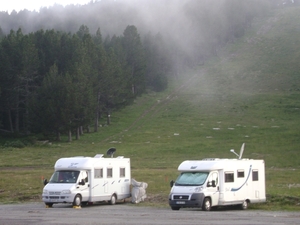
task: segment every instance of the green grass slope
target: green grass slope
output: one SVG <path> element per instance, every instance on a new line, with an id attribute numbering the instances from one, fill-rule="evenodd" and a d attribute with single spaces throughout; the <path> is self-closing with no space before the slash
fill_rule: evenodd
<path id="1" fill-rule="evenodd" d="M 22 148 L 14 148 L 16 140 L 6 140 L 5 147 L 0 148 L 0 203 L 16 202 L 33 200 L 39 202 L 43 186 L 42 179 L 51 175 L 55 161 L 60 157 L 81 155 L 92 156 L 98 153 L 105 153 L 108 148 L 113 146 L 117 148 L 116 154 L 131 158 L 132 177 L 149 185 L 147 191 L 149 197 L 144 205 L 167 206 L 170 180 L 177 177 L 177 167 L 183 160 L 210 157 L 220 157 L 232 158 L 236 157 L 229 150 L 233 148 L 238 152 L 242 144 L 246 143 L 244 158 L 264 159 L 266 164 L 267 203 L 251 207 L 256 208 L 275 210 L 281 209 L 300 210 L 300 137 L 300 63 L 300 7 L 276 9 L 266 18 L 260 18 L 255 21 L 244 37 L 227 46 L 219 52 L 217 57 L 203 66 L 188 72 L 172 82 L 168 90 L 162 93 L 150 93 L 137 99 L 133 105 L 118 112 L 112 113 L 111 125 L 101 127 L 98 133 L 85 134 L 71 143 L 64 142 L 38 145 Z"/>

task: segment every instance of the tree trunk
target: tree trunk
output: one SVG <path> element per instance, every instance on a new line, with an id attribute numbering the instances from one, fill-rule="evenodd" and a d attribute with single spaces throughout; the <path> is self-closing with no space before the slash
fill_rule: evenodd
<path id="1" fill-rule="evenodd" d="M 79 140 L 80 138 L 80 129 L 81 128 L 77 127 L 76 132 L 76 140 Z"/>
<path id="2" fill-rule="evenodd" d="M 16 112 L 15 115 L 15 131 L 18 132 L 19 132 L 19 98 L 18 93 L 16 97 L 15 108 L 16 109 L 15 112 Z"/>
<path id="3" fill-rule="evenodd" d="M 107 116 L 107 125 L 110 125 L 110 113 L 108 113 Z"/>
<path id="4" fill-rule="evenodd" d="M 24 94 L 25 100 L 25 111 L 23 121 L 23 126 L 24 130 L 27 135 L 29 134 L 29 120 L 28 99 L 29 92 L 28 87 L 28 82 L 26 79 L 25 90 L 25 96 Z"/>
<path id="5" fill-rule="evenodd" d="M 24 126 L 26 135 L 29 135 L 30 134 L 29 125 L 29 116 L 28 103 L 26 102 L 27 105 L 25 111 L 26 109 L 24 117 L 25 122 L 24 120 Z"/>
<path id="6" fill-rule="evenodd" d="M 68 135 L 68 142 L 72 142 L 72 134 L 71 130 L 69 130 Z"/>
<path id="7" fill-rule="evenodd" d="M 59 131 L 57 131 L 57 141 L 61 141 L 61 136 Z"/>
<path id="8" fill-rule="evenodd" d="M 8 110 L 8 115 L 10 128 L 10 132 L 14 133 L 12 132 L 14 132 L 12 119 L 11 110 Z"/>
<path id="9" fill-rule="evenodd" d="M 15 117 L 15 131 L 18 132 L 19 132 L 19 110 L 17 107 Z"/>
<path id="10" fill-rule="evenodd" d="M 96 112 L 95 124 L 94 131 L 94 132 L 98 132 L 99 120 L 98 116 L 98 112 Z"/>
<path id="11" fill-rule="evenodd" d="M 100 97 L 100 92 L 98 92 L 97 99 L 96 116 L 95 114 L 96 118 L 95 119 L 95 123 L 94 132 L 98 132 L 99 122 L 99 111 Z"/>

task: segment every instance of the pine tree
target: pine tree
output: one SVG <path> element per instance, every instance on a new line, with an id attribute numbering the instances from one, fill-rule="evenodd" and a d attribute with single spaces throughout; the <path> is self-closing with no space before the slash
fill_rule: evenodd
<path id="1" fill-rule="evenodd" d="M 21 75 L 20 96 L 23 100 L 24 108 L 25 112 L 24 113 L 24 129 L 26 133 L 30 132 L 29 128 L 30 124 L 29 119 L 29 98 L 30 100 L 32 94 L 35 90 L 36 85 L 35 81 L 37 80 L 38 76 L 37 77 L 39 61 L 38 54 L 36 47 L 35 47 L 32 39 L 32 35 L 27 35 L 25 36 L 24 36 L 21 43 L 22 59 L 22 73 Z"/>
<path id="2" fill-rule="evenodd" d="M 4 119 L 9 122 L 4 125 L 9 132 L 20 132 L 20 117 L 21 105 L 22 99 L 20 99 L 20 95 L 22 68 L 22 54 L 20 45 L 23 35 L 23 34 L 20 28 L 17 32 L 11 31 L 1 42 L 2 48 L 2 52 L 3 62 L 1 59 L 1 69 L 2 69 L 0 81 L 2 94 L 1 97 L 1 108 L 4 114 Z"/>
<path id="3" fill-rule="evenodd" d="M 137 95 L 138 94 L 142 94 L 145 90 L 145 68 L 146 70 L 145 54 L 140 38 L 140 36 L 137 31 L 137 28 L 134 26 L 127 26 L 123 33 L 122 43 L 125 54 L 125 55 L 127 66 L 130 72 L 130 76 L 132 86 L 132 90 L 133 94 Z"/>

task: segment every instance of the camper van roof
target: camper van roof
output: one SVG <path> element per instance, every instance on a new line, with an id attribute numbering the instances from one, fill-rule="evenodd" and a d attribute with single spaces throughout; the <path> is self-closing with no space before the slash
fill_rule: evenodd
<path id="1" fill-rule="evenodd" d="M 234 159 L 222 158 L 205 158 L 201 160 L 206 161 L 224 161 L 228 160 L 226 161 L 231 160 L 235 160 L 233 161 L 240 160 L 250 160 L 248 158 L 238 159 L 232 158 Z"/>
<path id="2" fill-rule="evenodd" d="M 131 160 L 128 158 L 105 158 L 100 155 L 102 154 L 100 154 L 96 157 L 77 157 L 61 158 L 57 160 L 54 166 L 55 170 L 64 170 L 73 169 L 77 170 L 82 169 L 88 170 L 92 169 L 95 165 L 96 164 L 102 164 L 106 162 L 107 163 L 114 161 L 127 160 L 125 159 Z"/>
<path id="3" fill-rule="evenodd" d="M 236 159 L 216 159 L 193 160 L 188 160 L 181 163 L 178 168 L 179 171 L 197 171 L 202 170 L 207 171 L 223 169 L 225 167 L 231 167 L 233 164 L 238 163 L 244 163 L 247 161 L 251 161 L 248 159 L 240 159 L 242 160 Z"/>

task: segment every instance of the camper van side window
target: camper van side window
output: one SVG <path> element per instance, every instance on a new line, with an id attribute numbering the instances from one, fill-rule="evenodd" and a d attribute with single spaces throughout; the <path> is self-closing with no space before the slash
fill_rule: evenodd
<path id="1" fill-rule="evenodd" d="M 120 177 L 125 177 L 125 168 L 120 168 Z"/>
<path id="2" fill-rule="evenodd" d="M 226 183 L 233 182 L 234 182 L 234 173 L 232 172 L 225 172 L 225 181 Z"/>
<path id="3" fill-rule="evenodd" d="M 83 172 L 83 175 L 82 173 L 84 181 L 87 182 L 88 182 L 88 173 L 87 172 Z"/>
<path id="4" fill-rule="evenodd" d="M 102 168 L 100 169 L 95 169 L 94 172 L 94 178 L 103 178 L 103 169 Z"/>
<path id="5" fill-rule="evenodd" d="M 243 178 L 244 176 L 244 170 L 238 170 L 237 175 L 238 178 Z"/>
<path id="6" fill-rule="evenodd" d="M 254 181 L 258 181 L 258 170 L 253 170 L 252 173 L 252 180 Z"/>
<path id="7" fill-rule="evenodd" d="M 109 178 L 113 177 L 113 172 L 112 168 L 107 168 L 107 178 Z"/>

